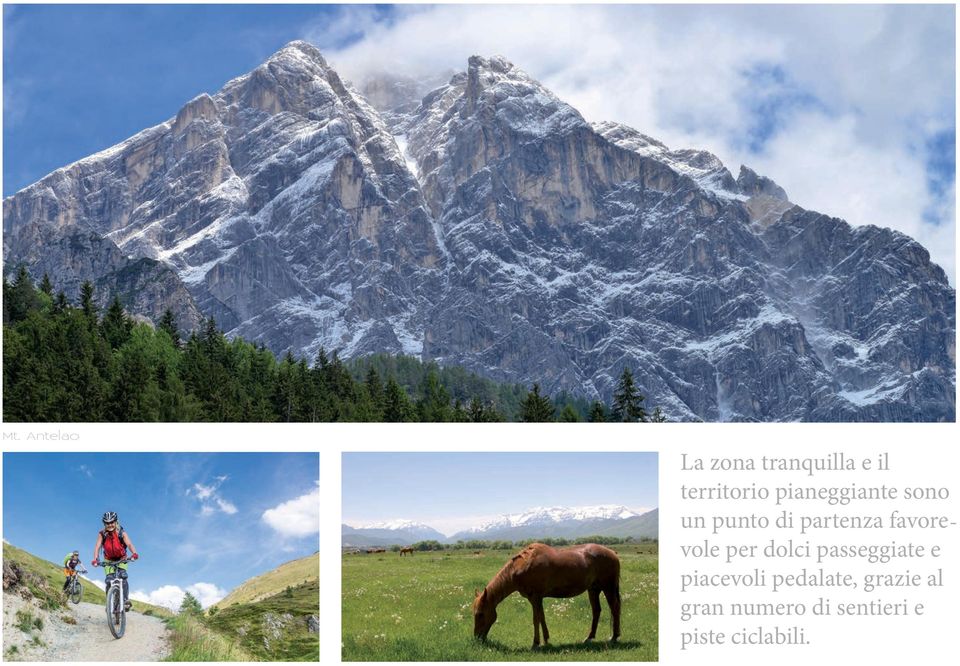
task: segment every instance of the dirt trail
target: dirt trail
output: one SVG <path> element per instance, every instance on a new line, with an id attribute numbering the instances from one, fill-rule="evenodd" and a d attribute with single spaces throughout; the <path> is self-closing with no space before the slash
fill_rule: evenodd
<path id="1" fill-rule="evenodd" d="M 106 623 L 105 611 L 102 605 L 83 602 L 77 605 L 69 604 L 77 622 L 76 626 L 61 622 L 51 622 L 44 634 L 45 648 L 30 660 L 52 661 L 160 661 L 169 653 L 166 624 L 160 619 L 134 612 L 128 612 L 125 635 L 120 639 L 113 638 Z"/>

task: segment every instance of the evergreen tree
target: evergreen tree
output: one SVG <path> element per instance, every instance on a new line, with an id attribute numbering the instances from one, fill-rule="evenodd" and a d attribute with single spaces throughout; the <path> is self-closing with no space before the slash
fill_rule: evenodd
<path id="1" fill-rule="evenodd" d="M 57 295 L 54 301 L 53 308 L 53 314 L 60 314 L 66 311 L 68 304 L 64 291 L 60 290 Z"/>
<path id="2" fill-rule="evenodd" d="M 611 416 L 613 421 L 622 422 L 643 422 L 647 421 L 647 415 L 642 405 L 644 398 L 639 392 L 634 382 L 633 375 L 629 368 L 624 367 L 615 392 Z"/>
<path id="3" fill-rule="evenodd" d="M 409 398 L 406 393 L 393 376 L 389 376 L 384 393 L 384 401 L 383 420 L 386 422 L 408 422 L 414 420 L 414 408 Z"/>
<path id="4" fill-rule="evenodd" d="M 91 281 L 85 281 L 81 286 L 81 299 L 80 304 L 84 315 L 91 324 L 95 325 L 97 321 L 97 307 L 93 299 L 94 289 Z"/>
<path id="5" fill-rule="evenodd" d="M 321 371 L 325 371 L 329 363 L 329 359 L 323 346 L 321 346 L 318 351 L 316 360 L 315 361 L 313 369 Z"/>
<path id="6" fill-rule="evenodd" d="M 540 395 L 540 388 L 538 383 L 534 383 L 532 389 L 523 400 L 520 405 L 520 419 L 524 422 L 549 422 L 553 421 L 555 409 L 549 398 Z"/>
<path id="7" fill-rule="evenodd" d="M 40 303 L 37 291 L 25 267 L 20 265 L 15 279 L 10 288 L 5 290 L 5 312 L 9 321 L 13 323 L 24 320 L 31 311 L 39 308 Z"/>
<path id="8" fill-rule="evenodd" d="M 4 274 L 2 281 L 2 289 L 3 311 L 2 320 L 4 325 L 11 323 L 10 316 L 10 306 L 12 295 L 12 285 L 7 280 Z"/>
<path id="9" fill-rule="evenodd" d="M 607 422 L 607 415 L 604 403 L 596 400 L 592 405 L 588 417 L 588 421 L 593 423 L 598 422 Z"/>
<path id="10" fill-rule="evenodd" d="M 204 351 L 208 358 L 218 360 L 222 359 L 225 342 L 223 334 L 218 328 L 215 319 L 211 316 L 205 321 L 203 331 L 200 337 L 200 341 Z"/>
<path id="11" fill-rule="evenodd" d="M 48 296 L 53 297 L 53 285 L 50 279 L 48 274 L 44 272 L 41 283 L 40 287 L 40 291 Z"/>
<path id="12" fill-rule="evenodd" d="M 452 414 L 452 421 L 458 423 L 463 423 L 470 422 L 470 418 L 468 413 L 459 399 L 455 399 Z"/>
<path id="13" fill-rule="evenodd" d="M 453 416 L 450 404 L 450 397 L 445 387 L 441 384 L 438 373 L 432 368 L 427 374 L 422 386 L 422 397 L 418 403 L 418 411 L 422 422 L 449 422 Z"/>
<path id="14" fill-rule="evenodd" d="M 667 421 L 665 416 L 662 412 L 659 406 L 657 406 L 654 411 L 649 420 L 654 423 L 662 423 Z"/>
<path id="15" fill-rule="evenodd" d="M 192 615 L 200 615 L 202 612 L 202 607 L 199 601 L 190 593 L 186 592 L 180 607 L 179 612 L 183 614 Z"/>
<path id="16" fill-rule="evenodd" d="M 291 353 L 288 351 L 279 365 L 274 392 L 274 409 L 278 416 L 280 421 L 290 422 L 295 420 L 295 416 L 299 408 L 299 402 L 297 392 L 295 368 L 296 364 Z"/>
<path id="17" fill-rule="evenodd" d="M 365 386 L 368 397 L 369 397 L 373 420 L 380 421 L 383 415 L 383 408 L 385 396 L 384 392 L 384 388 L 379 374 L 372 364 L 368 370 L 365 382 Z"/>
<path id="18" fill-rule="evenodd" d="M 111 420 L 119 422 L 154 422 L 159 420 L 162 403 L 161 392 L 155 381 L 155 373 L 145 348 L 140 344 L 133 344 L 124 347 L 118 355 L 118 366 L 111 393 L 109 413 Z"/>
<path id="19" fill-rule="evenodd" d="M 175 316 L 171 309 L 167 308 L 164 312 L 157 326 L 158 330 L 166 332 L 170 337 L 175 347 L 179 349 L 182 343 Z"/>
<path id="20" fill-rule="evenodd" d="M 490 404 L 486 404 L 477 397 L 473 397 L 467 409 L 467 415 L 470 422 L 480 423 L 481 422 L 500 422 L 505 420 L 503 416 Z"/>
<path id="21" fill-rule="evenodd" d="M 567 403 L 562 410 L 558 420 L 561 422 L 579 422 L 580 418 L 571 404 Z"/>
<path id="22" fill-rule="evenodd" d="M 312 422 L 316 415 L 314 404 L 317 400 L 317 392 L 314 384 L 311 379 L 309 366 L 303 357 L 297 362 L 294 374 L 294 388 L 297 398 L 297 402 L 295 414 L 295 420 L 298 422 Z"/>
<path id="23" fill-rule="evenodd" d="M 120 348 L 126 342 L 130 335 L 132 328 L 132 322 L 127 316 L 118 296 L 115 296 L 100 325 L 101 334 L 108 343 L 113 350 Z"/>

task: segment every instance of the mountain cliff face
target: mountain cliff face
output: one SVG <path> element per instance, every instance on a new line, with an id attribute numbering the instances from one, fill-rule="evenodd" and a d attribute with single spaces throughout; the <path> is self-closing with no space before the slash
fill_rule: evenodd
<path id="1" fill-rule="evenodd" d="M 953 420 L 955 416 L 955 293 L 923 247 L 899 232 L 858 226 L 795 206 L 777 184 L 743 166 L 736 179 L 713 154 L 673 149 L 624 125 L 586 122 L 578 112 L 503 58 L 470 58 L 467 69 L 419 99 L 423 82 L 379 76 L 364 85 L 375 109 L 306 43 L 295 42 L 212 96 L 200 95 L 170 120 L 117 146 L 57 171 L 4 201 L 4 253 L 8 272 L 20 261 L 74 290 L 82 279 L 95 279 L 101 290 L 121 289 L 131 310 L 152 317 L 172 305 L 186 329 L 210 314 L 230 333 L 312 356 L 321 345 L 348 356 L 380 351 L 407 353 L 465 367 L 500 381 L 540 382 L 544 389 L 608 399 L 623 367 L 633 368 L 642 392 L 672 420 Z"/>

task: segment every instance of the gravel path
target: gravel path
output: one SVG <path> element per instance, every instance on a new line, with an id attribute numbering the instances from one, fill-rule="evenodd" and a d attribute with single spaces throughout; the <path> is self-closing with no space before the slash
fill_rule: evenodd
<path id="1" fill-rule="evenodd" d="M 107 626 L 104 607 L 98 604 L 82 602 L 77 605 L 69 604 L 69 613 L 76 621 L 75 625 L 63 622 L 63 612 L 52 613 L 40 612 L 45 618 L 44 629 L 39 633 L 44 647 L 34 645 L 21 647 L 20 658 L 32 661 L 160 661 L 169 654 L 166 625 L 160 619 L 134 612 L 127 613 L 126 631 L 122 639 L 114 639 Z M 14 629 L 11 633 L 21 633 Z M 5 635 L 9 629 L 5 626 Z"/>

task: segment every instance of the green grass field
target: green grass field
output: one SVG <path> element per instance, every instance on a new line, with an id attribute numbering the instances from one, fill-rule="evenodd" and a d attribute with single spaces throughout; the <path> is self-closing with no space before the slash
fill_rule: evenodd
<path id="1" fill-rule="evenodd" d="M 658 560 L 656 544 L 613 547 L 621 557 L 622 635 L 619 644 L 609 645 L 610 613 L 604 599 L 598 641 L 588 644 L 582 643 L 589 631 L 591 615 L 587 594 L 570 599 L 545 599 L 544 608 L 551 639 L 550 647 L 531 650 L 533 635 L 532 610 L 528 601 L 515 592 L 498 606 L 498 618 L 485 645 L 474 640 L 472 606 L 475 590 L 484 587 L 516 550 L 483 551 L 481 555 L 459 550 L 417 553 L 412 557 L 401 557 L 396 553 L 369 555 L 344 554 L 342 558 L 342 658 L 347 661 L 658 661 Z"/>

